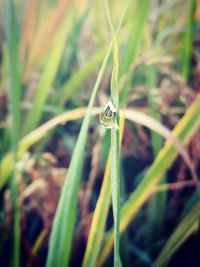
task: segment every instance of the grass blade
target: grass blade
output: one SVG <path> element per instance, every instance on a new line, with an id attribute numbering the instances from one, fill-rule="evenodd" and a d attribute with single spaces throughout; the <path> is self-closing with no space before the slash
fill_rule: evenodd
<path id="1" fill-rule="evenodd" d="M 27 63 L 24 70 L 23 75 L 23 81 L 27 81 L 31 73 L 35 70 L 38 65 L 38 62 L 42 62 L 40 61 L 49 53 L 56 38 L 58 30 L 62 27 L 61 25 L 63 24 L 69 7 L 70 1 L 66 0 L 60 0 L 57 4 L 56 8 L 52 10 L 47 10 L 49 11 L 48 18 L 42 21 L 41 25 L 39 25 L 39 27 L 36 32 L 32 43 L 29 50 L 27 50 Z M 43 3 L 45 6 L 45 3 L 39 2 L 38 1 L 38 5 L 42 5 Z M 46 7 L 45 8 L 44 12 L 47 12 Z M 41 16 L 44 16 L 43 12 Z"/>
<path id="2" fill-rule="evenodd" d="M 32 107 L 27 116 L 23 133 L 25 135 L 33 130 L 37 125 L 40 120 L 45 102 L 47 98 L 51 85 L 56 75 L 62 55 L 66 40 L 67 34 L 69 29 L 69 25 L 65 20 L 60 29 L 58 32 L 55 42 L 54 46 L 51 51 L 45 66 L 44 72 L 39 83 L 38 88 Z"/>
<path id="3" fill-rule="evenodd" d="M 194 20 L 195 4 L 196 6 L 195 0 L 190 0 L 192 1 L 188 1 L 187 6 L 188 4 L 188 14 L 187 23 L 185 31 L 183 38 L 183 43 L 181 59 L 182 57 L 182 73 L 186 80 L 188 80 L 190 72 L 191 67 L 192 53 L 192 48 L 194 29 Z"/>
<path id="4" fill-rule="evenodd" d="M 5 15 L 6 37 L 8 48 L 9 72 L 10 88 L 9 97 L 9 101 L 10 113 L 12 117 L 12 125 L 10 131 L 12 154 L 11 161 L 14 167 L 17 160 L 17 147 L 19 138 L 21 117 L 20 114 L 21 92 L 20 75 L 20 71 L 17 64 L 18 60 L 18 49 L 16 31 L 16 26 L 14 10 L 14 3 L 10 0 L 4 0 Z M 20 216 L 18 204 L 18 189 L 16 181 L 16 169 L 14 168 L 13 174 L 10 185 L 11 194 L 11 198 L 14 215 L 13 230 L 13 240 L 12 263 L 13 267 L 20 267 Z"/>
<path id="5" fill-rule="evenodd" d="M 85 252 L 82 267 L 92 267 L 96 266 L 97 258 L 101 247 L 102 239 L 104 233 L 106 222 L 111 200 L 110 181 L 111 158 L 111 157 L 110 153 L 107 162 L 102 185 L 100 194 L 98 199 L 93 217 L 89 235 Z"/>
<path id="6" fill-rule="evenodd" d="M 173 145 L 180 154 L 188 167 L 194 180 L 198 180 L 197 176 L 195 172 L 194 165 L 190 159 L 189 155 L 188 155 L 187 151 L 179 140 L 171 132 L 168 128 L 163 125 L 158 121 L 157 121 L 152 117 L 139 111 L 129 109 L 125 109 L 123 113 L 124 113 L 125 118 L 137 123 L 147 127 L 156 133 L 172 142 Z"/>
<path id="7" fill-rule="evenodd" d="M 122 61 L 120 72 L 120 79 L 128 71 L 131 64 L 132 64 L 136 57 L 140 46 L 142 36 L 144 27 L 149 13 L 150 4 L 150 0 L 146 0 L 142 1 L 137 1 L 136 7 L 137 13 L 136 18 L 132 23 L 130 29 L 130 33 L 128 38 L 127 45 L 125 51 L 126 51 L 124 57 Z M 129 81 L 129 79 L 124 88 L 120 93 L 120 105 L 123 105 L 127 99 L 129 91 L 130 86 L 128 85 Z"/>
<path id="8" fill-rule="evenodd" d="M 112 198 L 113 213 L 114 221 L 114 266 L 117 267 L 119 266 L 120 257 L 119 253 L 120 235 L 119 227 L 120 223 L 120 187 L 119 166 L 119 129 L 112 129 L 111 132 L 111 178 Z"/>
<path id="9" fill-rule="evenodd" d="M 83 163 L 85 146 L 87 137 L 87 133 L 89 125 L 90 118 L 94 101 L 99 85 L 104 73 L 108 60 L 111 49 L 110 45 L 103 62 L 95 84 L 85 117 L 83 121 L 79 135 L 72 157 L 68 171 L 67 178 L 64 185 L 57 209 L 53 225 L 50 241 L 47 262 L 46 267 L 64 267 L 68 266 L 72 240 L 73 235 L 76 216 L 77 195 L 80 182 Z"/>
<path id="10" fill-rule="evenodd" d="M 24 62 L 26 57 L 27 52 L 30 48 L 33 42 L 34 38 L 34 34 L 36 21 L 35 16 L 36 18 L 37 8 L 37 0 L 29 0 L 28 2 L 27 0 L 26 14 L 24 18 L 24 22 L 22 31 L 21 36 L 20 51 L 20 55 L 22 62 Z"/>
<path id="11" fill-rule="evenodd" d="M 176 229 L 167 242 L 156 260 L 153 265 L 153 267 L 159 267 L 164 266 L 171 257 L 179 248 L 194 232 L 198 230 L 199 225 L 200 209 L 200 204 L 198 201 L 195 206 L 183 220 L 180 224 Z"/>
<path id="12" fill-rule="evenodd" d="M 137 16 L 136 20 L 132 20 L 132 24 L 130 30 L 130 34 L 128 38 L 126 50 L 124 58 L 122 64 L 121 69 L 121 73 L 122 75 L 127 72 L 131 63 L 132 63 L 136 56 L 140 45 L 143 29 L 149 12 L 150 2 L 149 0 L 144 0 L 143 2 L 139 1 L 135 4 L 137 12 Z"/>
<path id="13" fill-rule="evenodd" d="M 70 96 L 75 89 L 79 87 L 82 83 L 88 76 L 88 75 L 94 71 L 94 66 L 98 64 L 99 64 L 105 53 L 106 49 L 106 47 L 100 50 L 86 63 L 82 69 L 73 75 L 69 81 L 61 88 L 60 92 L 56 98 L 57 99 L 61 101 L 60 103 L 63 104 L 67 101 Z M 122 15 L 117 28 L 116 33 L 118 32 L 121 26 L 128 8 L 130 0 L 127 0 L 124 7 Z"/>
<path id="14" fill-rule="evenodd" d="M 111 199 L 110 181 L 111 163 L 111 154 L 110 152 L 107 161 L 104 175 L 103 182 L 98 200 L 95 209 L 90 230 L 86 248 L 83 261 L 82 267 L 95 267 L 97 263 L 98 256 L 100 251 L 102 240 L 106 224 L 106 221 L 110 205 Z M 121 117 L 120 124 L 120 142 L 121 140 L 124 127 L 124 123 L 125 121 L 123 117 Z"/>
<path id="15" fill-rule="evenodd" d="M 23 153 L 25 153 L 31 146 L 35 144 L 48 134 L 48 132 L 60 124 L 65 124 L 69 121 L 71 121 L 82 118 L 86 113 L 86 109 L 84 106 L 83 108 L 79 108 L 71 110 L 59 115 L 45 123 L 27 135 L 19 142 L 17 155 L 18 159 L 22 157 Z M 183 158 L 193 174 L 193 167 L 190 160 L 188 157 L 187 153 L 182 145 L 178 139 L 174 137 L 174 135 L 165 127 L 151 117 L 137 110 L 131 109 L 125 109 L 121 111 L 121 115 L 130 121 L 138 123 L 156 132 L 162 136 L 162 137 L 171 141 L 173 145 Z M 0 189 L 4 186 L 7 181 L 9 176 L 13 169 L 12 157 L 12 153 L 8 152 L 0 162 L 0 174 L 1 172 L 0 181 Z M 100 108 L 93 108 L 92 112 L 93 116 L 99 114 L 101 110 Z"/>
<path id="16" fill-rule="evenodd" d="M 66 69 L 68 70 L 66 74 L 65 73 L 66 77 L 68 77 L 70 76 L 72 71 L 73 71 L 74 63 L 76 62 L 78 49 L 78 40 L 85 21 L 88 16 L 89 11 L 91 6 L 92 0 L 88 0 L 88 2 L 83 13 L 78 20 L 76 18 L 75 21 L 73 24 L 73 29 L 69 39 L 70 53 L 68 60 L 67 58 Z"/>
<path id="17" fill-rule="evenodd" d="M 57 125 L 66 123 L 69 121 L 71 121 L 82 118 L 86 113 L 86 108 L 80 108 L 69 111 L 68 111 L 50 120 L 39 127 L 27 135 L 23 138 L 21 140 L 18 145 L 17 158 L 20 159 L 25 152 L 33 145 L 35 144 L 48 134 L 50 130 L 51 130 L 57 126 Z M 8 152 L 1 161 L 0 164 L 0 174 L 1 172 L 0 181 L 0 189 L 4 186 L 8 179 L 13 169 L 13 163 L 12 159 L 13 155 L 11 152 Z M 100 109 L 93 109 L 93 115 L 99 114 Z"/>
<path id="18" fill-rule="evenodd" d="M 120 143 L 119 134 L 119 127 L 118 129 L 119 121 L 119 106 L 118 83 L 119 62 L 118 55 L 118 43 L 117 39 L 116 34 L 113 27 L 110 16 L 110 13 L 107 0 L 105 0 L 105 8 L 107 16 L 111 31 L 113 44 L 113 68 L 111 80 L 111 88 L 110 90 L 111 94 L 111 98 L 116 108 L 116 121 L 117 127 L 115 124 L 111 131 L 111 182 L 112 204 L 113 209 L 114 227 L 114 267 L 118 267 L 120 264 L 120 256 L 119 252 L 120 236 L 119 230 L 120 220 L 120 188 L 119 165 L 119 154 L 120 152 L 119 147 Z"/>
<path id="19" fill-rule="evenodd" d="M 164 191 L 159 194 L 154 195 L 151 199 L 148 206 L 149 228 L 150 229 L 149 234 L 150 238 L 149 239 L 150 244 L 153 240 L 159 240 L 162 236 L 162 235 L 164 228 L 164 217 L 165 213 L 166 197 L 166 191 L 165 193 Z M 155 97 L 152 93 L 153 93 L 153 89 L 157 87 L 157 70 L 155 66 L 146 66 L 145 71 L 146 71 L 146 75 L 147 85 L 148 86 L 150 91 L 148 97 L 148 101 L 150 109 L 150 115 L 159 121 L 161 120 L 161 116 L 159 112 Z M 162 137 L 153 131 L 151 133 L 151 141 L 153 152 L 154 158 L 155 158 L 162 147 L 163 140 Z M 164 184 L 164 179 L 160 182 Z M 159 216 L 158 213 L 158 209 L 159 211 Z"/>
<path id="20" fill-rule="evenodd" d="M 177 155 L 177 151 L 173 147 L 171 143 L 167 141 L 164 146 L 161 150 L 142 181 L 137 188 L 131 195 L 122 208 L 120 226 L 120 231 L 123 232 L 127 227 L 140 208 L 151 195 L 154 188 L 156 184 L 160 182 L 164 175 L 164 174 L 175 159 Z M 195 100 L 175 128 L 173 132 L 176 137 L 180 139 L 183 144 L 188 144 L 191 138 L 200 126 L 200 95 L 198 95 Z M 100 256 L 98 266 L 101 266 L 109 254 L 112 248 L 113 244 L 113 232 L 111 232 L 107 237 L 105 246 Z"/>
<path id="21" fill-rule="evenodd" d="M 71 96 L 75 90 L 79 88 L 88 77 L 94 72 L 96 68 L 100 63 L 103 59 L 106 53 L 106 47 L 103 47 L 92 56 L 81 68 L 74 73 L 71 77 L 60 89 L 54 100 L 55 103 L 59 103 L 60 105 L 64 105 L 64 104 Z"/>

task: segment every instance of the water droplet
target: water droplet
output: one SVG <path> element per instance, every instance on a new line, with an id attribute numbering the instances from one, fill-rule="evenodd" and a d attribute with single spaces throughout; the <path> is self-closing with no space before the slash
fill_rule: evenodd
<path id="1" fill-rule="evenodd" d="M 110 100 L 103 109 L 100 115 L 100 122 L 102 126 L 108 129 L 114 128 L 116 125 L 116 110 L 117 112 L 116 108 L 111 100 Z"/>

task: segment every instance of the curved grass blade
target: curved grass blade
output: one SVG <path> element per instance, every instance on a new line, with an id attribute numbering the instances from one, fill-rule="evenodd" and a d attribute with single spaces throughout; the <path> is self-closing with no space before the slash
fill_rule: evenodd
<path id="1" fill-rule="evenodd" d="M 64 124 L 70 121 L 82 118 L 86 113 L 86 108 L 77 108 L 79 109 L 72 110 L 64 113 L 50 120 L 27 135 L 23 138 L 21 140 L 18 145 L 17 158 L 21 158 L 24 153 L 33 145 L 39 141 L 48 134 L 49 131 L 54 128 L 58 125 L 60 124 Z M 11 152 L 8 152 L 1 161 L 0 164 L 0 189 L 4 186 L 8 179 L 13 169 L 13 163 L 12 158 L 13 156 Z M 93 109 L 93 115 L 99 114 L 100 109 L 98 107 L 97 109 Z"/>
<path id="2" fill-rule="evenodd" d="M 167 139 L 173 143 L 173 145 L 180 154 L 188 167 L 194 180 L 197 182 L 198 180 L 197 176 L 195 172 L 194 165 L 190 159 L 188 154 L 186 150 L 178 138 L 175 137 L 168 128 L 163 125 L 152 117 L 148 115 L 136 110 L 126 109 L 124 112 L 124 116 L 128 119 L 135 122 L 147 127 L 155 132 L 159 134 L 166 139 Z"/>
<path id="3" fill-rule="evenodd" d="M 49 131 L 55 127 L 60 124 L 65 124 L 70 121 L 82 118 L 86 113 L 87 108 L 83 107 L 68 111 L 50 120 L 27 135 L 19 141 L 17 156 L 19 158 L 33 145 L 39 141 L 48 134 Z M 127 119 L 131 121 L 135 122 L 147 127 L 152 130 L 160 134 L 163 138 L 168 139 L 172 142 L 173 145 L 183 158 L 185 153 L 188 158 L 187 153 L 182 145 L 178 139 L 164 126 L 158 122 L 153 118 L 139 111 L 132 109 L 125 109 L 121 111 L 121 115 Z M 13 167 L 12 160 L 12 153 L 8 153 L 3 158 L 0 163 L 0 171 L 1 175 L 0 180 L 0 188 L 2 188 L 7 181 L 9 176 L 12 171 Z M 102 110 L 99 108 L 92 108 L 92 114 L 95 115 L 99 114 Z M 184 160 L 187 164 L 188 159 Z M 187 165 L 190 166 L 191 162 Z"/>

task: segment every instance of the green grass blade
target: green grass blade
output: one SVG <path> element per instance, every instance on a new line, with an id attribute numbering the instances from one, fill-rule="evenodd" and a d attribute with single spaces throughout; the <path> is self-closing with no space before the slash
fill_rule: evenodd
<path id="1" fill-rule="evenodd" d="M 152 117 L 139 111 L 130 109 L 126 109 L 122 111 L 122 114 L 124 114 L 125 118 L 133 122 L 135 122 L 147 127 L 151 130 L 158 134 L 172 143 L 174 147 L 181 156 L 188 167 L 194 180 L 198 180 L 195 170 L 193 162 L 191 161 L 186 149 L 184 147 L 180 140 L 175 137 L 172 132 L 158 121 L 157 121 Z"/>
<path id="2" fill-rule="evenodd" d="M 58 93 L 55 100 L 55 103 L 58 103 L 62 105 L 66 102 L 73 93 L 94 71 L 98 64 L 100 63 L 104 56 L 106 52 L 106 47 L 104 47 L 97 51 L 92 57 L 79 71 L 75 72 L 69 80 L 62 87 Z M 127 11 L 130 0 L 127 0 L 119 23 L 116 32 L 117 33 L 119 29 L 120 28 L 124 18 Z"/>
<path id="3" fill-rule="evenodd" d="M 199 225 L 200 211 L 200 203 L 198 202 L 194 207 L 175 230 L 174 232 L 166 243 L 164 247 L 156 260 L 153 265 L 153 267 L 158 267 L 165 266 L 165 265 L 171 257 L 181 246 L 194 232 L 198 230 Z"/>
<path id="4" fill-rule="evenodd" d="M 150 1 L 146 0 L 142 1 L 138 0 L 136 5 L 135 3 L 135 10 L 137 10 L 136 18 L 132 23 L 130 28 L 130 32 L 125 50 L 126 51 L 123 59 L 122 60 L 120 72 L 120 79 L 127 72 L 131 64 L 132 64 L 136 57 L 139 49 L 142 37 L 144 26 L 145 28 L 145 23 L 148 17 L 150 5 Z M 123 104 L 122 105 L 126 102 L 128 95 L 130 86 L 129 85 L 129 80 L 120 94 L 120 104 Z"/>
<path id="5" fill-rule="evenodd" d="M 164 146 L 161 150 L 153 163 L 142 181 L 137 188 L 131 195 L 122 208 L 120 224 L 120 231 L 123 232 L 127 227 L 140 208 L 151 195 L 154 188 L 161 180 L 169 167 L 173 162 L 177 156 L 177 152 L 169 141 L 167 141 Z M 200 126 L 200 95 L 198 95 L 195 100 L 175 128 L 173 132 L 176 137 L 184 144 L 188 144 L 193 134 L 197 131 Z M 106 239 L 106 243 L 100 257 L 98 266 L 101 266 L 109 254 L 112 248 L 113 244 L 113 232 L 111 232 Z"/>
<path id="6" fill-rule="evenodd" d="M 187 23 L 185 31 L 186 31 L 183 36 L 183 43 L 181 59 L 182 63 L 182 73 L 186 80 L 188 80 L 190 72 L 191 67 L 192 55 L 192 49 L 194 30 L 194 20 L 195 4 L 196 6 L 195 0 L 191 0 L 187 2 L 188 10 L 188 14 Z"/>
<path id="7" fill-rule="evenodd" d="M 148 205 L 149 230 L 150 243 L 154 240 L 159 240 L 162 236 L 164 225 L 165 206 L 166 202 L 166 192 L 163 191 L 153 196 L 152 197 Z M 153 94 L 153 90 L 158 87 L 157 86 L 157 74 L 156 67 L 154 66 L 146 66 L 145 71 L 146 71 L 146 75 L 147 87 L 148 85 L 150 91 L 148 97 L 148 101 L 150 109 L 150 115 L 157 120 L 160 121 L 161 118 L 158 108 L 155 97 Z M 163 140 L 162 137 L 153 131 L 151 133 L 151 142 L 153 151 L 154 159 L 162 147 Z M 160 182 L 164 184 L 164 179 Z M 159 209 L 159 213 L 158 215 L 158 211 Z"/>
<path id="8" fill-rule="evenodd" d="M 119 166 L 119 129 L 112 129 L 111 132 L 111 182 L 112 196 L 112 200 L 114 223 L 114 252 L 114 266 L 117 267 L 119 266 L 120 257 L 119 253 L 120 235 L 119 227 L 120 223 L 120 187 Z"/>
<path id="9" fill-rule="evenodd" d="M 34 25 L 32 28 L 33 32 L 33 36 L 30 36 L 30 40 L 27 49 L 25 57 L 26 57 L 26 62 L 24 67 L 23 76 L 23 81 L 27 81 L 32 73 L 41 66 L 41 64 L 49 54 L 51 50 L 54 45 L 58 33 L 63 24 L 65 19 L 69 18 L 68 25 L 66 25 L 66 29 L 71 26 L 71 16 L 70 18 L 71 13 L 67 14 L 69 9 L 71 9 L 70 1 L 63 0 L 59 0 L 53 8 L 49 6 L 47 2 L 41 1 L 36 1 L 36 15 L 31 13 L 31 11 L 29 15 L 34 17 Z M 26 30 L 29 31 L 28 24 Z M 24 32 L 22 38 L 24 41 Z M 26 23 L 26 21 L 23 22 Z"/>
<path id="10" fill-rule="evenodd" d="M 111 89 L 110 87 L 111 98 L 116 108 L 116 121 L 117 127 L 115 126 L 111 130 L 111 182 L 112 204 L 113 209 L 114 227 L 114 267 L 119 267 L 121 261 L 119 252 L 120 236 L 119 228 L 120 222 L 120 194 L 119 159 L 120 150 L 119 149 L 120 142 L 119 135 L 119 127 L 118 129 L 119 121 L 119 106 L 118 83 L 119 62 L 118 55 L 118 43 L 116 34 L 111 21 L 109 8 L 107 0 L 105 0 L 105 7 L 107 16 L 111 31 L 113 44 L 113 68 L 111 80 Z"/>
<path id="11" fill-rule="evenodd" d="M 79 88 L 88 77 L 92 74 L 103 59 L 103 58 L 105 55 L 106 51 L 106 47 L 103 47 L 92 56 L 80 69 L 75 72 L 74 73 L 71 77 L 60 89 L 56 97 L 55 98 L 54 103 L 59 103 L 60 105 L 64 105 L 64 104 L 72 95 L 74 91 Z"/>
<path id="12" fill-rule="evenodd" d="M 4 0 L 5 15 L 6 37 L 8 48 L 9 72 L 10 87 L 9 98 L 9 102 L 10 112 L 12 119 L 12 125 L 10 130 L 11 136 L 11 146 L 13 153 L 11 159 L 11 161 L 15 167 L 17 160 L 17 147 L 19 138 L 20 128 L 20 122 L 21 118 L 20 113 L 21 96 L 20 73 L 18 61 L 18 46 L 16 33 L 16 24 L 14 10 L 14 3 L 10 0 Z M 13 267 L 20 267 L 20 214 L 18 204 L 18 187 L 16 181 L 16 170 L 14 167 L 14 170 L 10 185 L 11 194 L 11 198 L 13 210 L 14 219 L 13 226 L 13 240 L 12 263 Z"/>
<path id="13" fill-rule="evenodd" d="M 67 177 L 62 192 L 59 202 L 55 217 L 51 234 L 49 249 L 46 267 L 64 267 L 68 266 L 71 249 L 73 235 L 75 223 L 76 215 L 77 198 L 83 164 L 84 154 L 90 118 L 94 101 L 99 85 L 105 71 L 111 49 L 111 45 L 110 45 L 103 62 L 94 87 L 92 95 L 90 99 L 88 107 L 87 112 L 83 121 L 76 145 L 74 150 L 68 171 Z"/>
<path id="14" fill-rule="evenodd" d="M 9 0 L 4 2 L 5 14 L 6 36 L 8 48 L 9 70 L 9 76 L 10 80 L 11 90 L 9 93 L 10 101 L 10 107 L 13 118 L 12 121 L 12 125 L 14 132 L 12 137 L 13 141 L 13 146 L 16 148 L 19 138 L 20 128 L 21 112 L 20 114 L 21 104 L 21 96 L 20 75 L 20 71 L 18 63 L 17 65 L 18 59 L 18 50 L 17 35 L 17 31 L 16 26 L 12 26 L 17 24 L 16 23 L 14 17 L 14 6 L 12 2 L 14 1 L 10 0 Z"/>
<path id="15" fill-rule="evenodd" d="M 140 1 L 138 0 L 135 4 L 135 10 L 137 10 L 137 16 L 136 20 L 132 20 L 132 23 L 130 28 L 130 32 L 127 43 L 125 55 L 123 60 L 120 72 L 121 76 L 122 75 L 127 72 L 131 63 L 132 63 L 136 56 L 140 45 L 143 30 L 149 11 L 150 5 L 150 1 L 148 0 Z"/>
<path id="16" fill-rule="evenodd" d="M 83 13 L 73 25 L 73 30 L 71 34 L 70 35 L 69 41 L 70 43 L 70 49 L 71 51 L 68 59 L 66 65 L 67 72 L 65 75 L 66 77 L 70 76 L 73 69 L 74 63 L 75 63 L 77 58 L 78 44 L 78 40 L 85 21 L 88 15 L 92 2 L 92 0 L 88 0 L 88 3 Z"/>
<path id="17" fill-rule="evenodd" d="M 100 249 L 105 228 L 106 222 L 111 200 L 110 181 L 111 158 L 111 157 L 110 153 L 107 162 L 104 176 L 100 194 L 96 205 L 95 210 L 93 217 L 89 235 L 85 252 L 82 267 L 95 267 Z"/>
<path id="18" fill-rule="evenodd" d="M 42 113 L 45 102 L 48 96 L 49 91 L 56 75 L 63 52 L 63 50 L 65 46 L 67 35 L 69 28 L 69 24 L 68 20 L 64 20 L 64 22 L 58 32 L 55 41 L 54 45 L 51 50 L 46 63 L 45 68 L 38 86 L 37 92 L 31 109 L 28 114 L 26 118 L 23 134 L 24 135 L 25 135 L 33 130 L 38 124 L 41 118 Z"/>
<path id="19" fill-rule="evenodd" d="M 110 153 L 107 161 L 104 175 L 103 182 L 98 200 L 95 209 L 89 234 L 82 267 L 95 267 L 97 263 L 97 261 L 100 250 L 106 224 L 106 221 L 111 201 L 110 177 L 111 167 L 111 153 Z M 120 140 L 122 139 L 122 135 L 124 127 L 124 118 L 121 117 L 120 124 Z"/>
<path id="20" fill-rule="evenodd" d="M 148 97 L 148 101 L 150 109 L 150 115 L 158 121 L 160 121 L 160 113 L 159 113 L 155 97 L 153 94 L 153 88 L 154 90 L 157 86 L 157 76 L 156 67 L 154 66 L 146 66 L 145 70 L 146 74 L 146 76 L 147 86 L 148 86 L 150 91 Z M 157 154 L 160 150 L 162 146 L 162 138 L 156 133 L 152 132 L 151 135 L 151 140 L 154 156 L 158 155 Z"/>

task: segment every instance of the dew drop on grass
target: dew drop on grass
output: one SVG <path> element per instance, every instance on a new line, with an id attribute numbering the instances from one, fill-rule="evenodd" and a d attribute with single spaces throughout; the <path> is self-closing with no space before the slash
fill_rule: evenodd
<path id="1" fill-rule="evenodd" d="M 109 100 L 109 101 L 105 106 L 100 114 L 100 122 L 102 126 L 108 129 L 110 129 L 116 127 L 116 113 L 117 109 L 116 108 L 111 100 Z"/>

